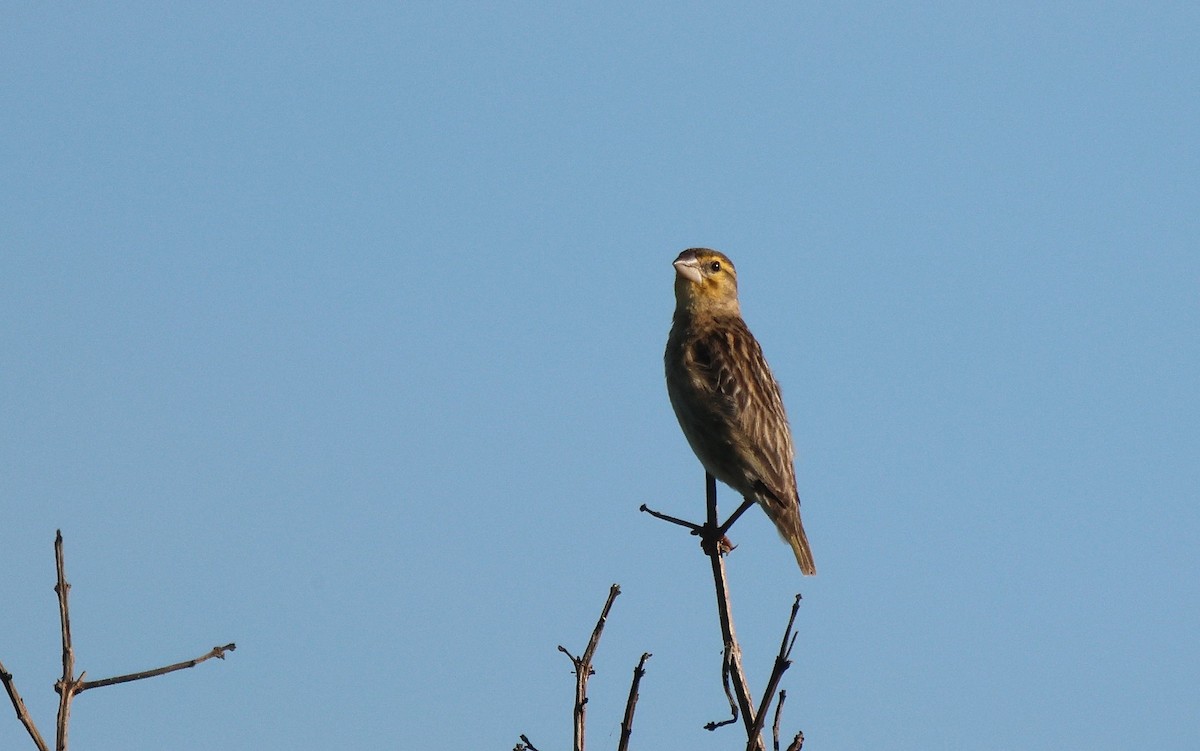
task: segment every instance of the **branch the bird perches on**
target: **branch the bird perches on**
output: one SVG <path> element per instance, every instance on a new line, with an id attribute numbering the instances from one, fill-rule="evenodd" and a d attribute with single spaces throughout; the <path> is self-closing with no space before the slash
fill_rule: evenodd
<path id="1" fill-rule="evenodd" d="M 773 751 L 780 750 L 779 729 L 786 692 L 778 689 L 782 677 L 791 665 L 791 654 L 798 636 L 794 630 L 801 596 L 796 594 L 782 640 L 757 713 L 742 663 L 742 654 L 734 628 L 724 556 L 734 548 L 724 534 L 754 502 L 746 501 L 723 523 L 718 524 L 715 478 L 706 474 L 707 515 L 705 523 L 698 524 L 659 512 L 642 505 L 640 510 L 660 519 L 685 528 L 701 538 L 703 548 L 711 563 L 724 649 L 722 664 L 722 682 L 730 709 L 729 719 L 707 723 L 704 728 L 711 731 L 743 720 L 747 738 L 746 751 L 766 751 L 762 737 L 771 703 L 776 701 L 772 726 Z M 571 660 L 576 678 L 575 701 L 573 707 L 574 751 L 585 751 L 585 739 L 588 680 L 593 673 L 592 660 L 614 601 L 620 593 L 620 586 L 613 584 L 584 652 L 577 657 L 561 645 L 557 648 Z M 651 655 L 645 652 L 635 668 L 621 729 L 618 751 L 627 751 L 632 730 L 632 720 L 646 661 Z M 522 734 L 513 751 L 539 751 L 526 735 Z M 802 751 L 804 735 L 797 732 L 786 751 Z"/>
<path id="2" fill-rule="evenodd" d="M 706 522 L 699 524 L 653 510 L 642 504 L 640 510 L 664 521 L 689 529 L 692 534 L 700 537 L 703 550 L 710 560 L 724 650 L 722 666 L 722 682 L 732 715 L 726 720 L 710 722 L 704 726 L 710 731 L 736 722 L 740 716 L 747 732 L 747 751 L 762 751 L 766 748 L 761 737 L 766 715 L 783 674 L 791 665 L 790 654 L 796 638 L 793 628 L 801 597 L 796 596 L 780 650 L 776 658 L 760 710 L 756 711 L 742 663 L 742 651 L 735 632 L 724 560 L 724 556 L 735 547 L 725 536 L 729 529 L 754 502 L 746 499 L 724 523 L 718 523 L 716 479 L 706 472 Z M 783 696 L 781 691 L 773 729 L 775 750 L 779 748 L 778 729 Z M 803 743 L 803 734 L 798 732 L 787 751 L 800 751 Z"/>

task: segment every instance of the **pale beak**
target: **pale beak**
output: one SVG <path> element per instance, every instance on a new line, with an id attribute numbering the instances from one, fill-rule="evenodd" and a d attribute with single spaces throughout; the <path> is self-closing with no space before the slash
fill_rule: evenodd
<path id="1" fill-rule="evenodd" d="M 700 268 L 700 262 L 693 254 L 692 256 L 677 259 L 673 264 L 678 275 L 694 283 L 700 283 L 702 279 Z"/>

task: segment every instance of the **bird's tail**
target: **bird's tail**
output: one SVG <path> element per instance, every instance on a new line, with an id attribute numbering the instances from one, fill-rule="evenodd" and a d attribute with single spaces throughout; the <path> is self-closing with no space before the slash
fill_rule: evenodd
<path id="1" fill-rule="evenodd" d="M 814 575 L 816 571 L 815 563 L 813 557 L 800 516 L 798 506 L 782 509 L 778 509 L 772 505 L 763 504 L 764 508 L 772 519 L 781 537 L 791 546 L 800 569 L 804 575 Z"/>
<path id="2" fill-rule="evenodd" d="M 785 538 L 792 548 L 796 559 L 803 574 L 809 576 L 817 574 L 813 557 L 799 514 L 795 514 L 794 519 L 794 527 L 790 527 Z"/>

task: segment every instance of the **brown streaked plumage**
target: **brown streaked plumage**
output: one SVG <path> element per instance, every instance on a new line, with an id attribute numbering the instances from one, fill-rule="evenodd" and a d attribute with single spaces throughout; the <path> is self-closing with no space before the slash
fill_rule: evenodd
<path id="1" fill-rule="evenodd" d="M 696 248 L 683 251 L 674 262 L 676 307 L 664 357 L 668 393 L 683 433 L 706 471 L 764 509 L 785 541 L 790 544 L 803 574 L 815 575 L 815 566 L 801 520 L 794 465 L 794 447 L 780 391 L 758 344 L 740 316 L 735 267 L 725 255 L 712 249 Z"/>

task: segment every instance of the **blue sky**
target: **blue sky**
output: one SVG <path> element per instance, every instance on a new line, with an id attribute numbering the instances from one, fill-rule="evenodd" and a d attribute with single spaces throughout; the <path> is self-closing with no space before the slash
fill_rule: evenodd
<path id="1" fill-rule="evenodd" d="M 0 31 L 0 406 L 0 654 L 46 733 L 52 730 L 58 655 L 52 549 L 55 528 L 65 532 L 78 663 L 93 679 L 189 658 L 230 640 L 240 647 L 226 662 L 80 696 L 71 737 L 78 748 L 511 748 L 524 732 L 544 751 L 569 747 L 572 677 L 557 644 L 581 651 L 611 582 L 623 585 L 597 658 L 590 710 L 591 747 L 616 748 L 621 705 L 638 655 L 651 651 L 633 741 L 641 749 L 726 749 L 737 739 L 699 729 L 722 714 L 720 644 L 706 563 L 692 538 L 636 512 L 640 504 L 699 518 L 704 481 L 666 402 L 660 359 L 673 304 L 671 260 L 685 246 L 716 246 L 738 263 L 744 312 L 781 382 L 795 433 L 803 513 L 821 574 L 804 580 L 761 512 L 739 521 L 729 569 L 750 678 L 761 689 L 795 592 L 804 594 L 784 728 L 804 728 L 807 749 L 1194 748 L 1200 745 L 1200 553 L 1200 211 L 1200 11 L 1189 3 L 825 4 L 364 4 L 125 4 L 10 7 Z M 14 717 L 2 711 L 0 748 L 30 747 Z"/>

